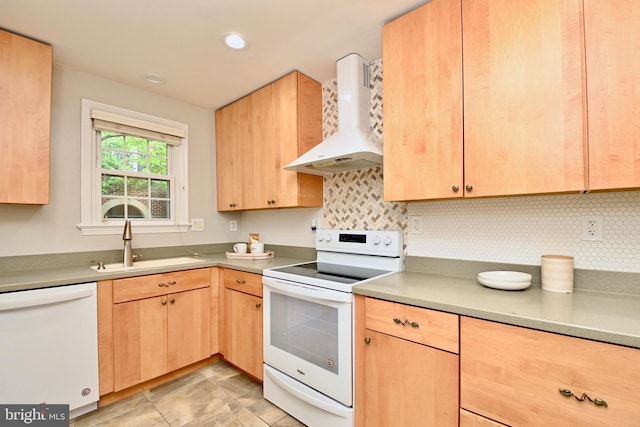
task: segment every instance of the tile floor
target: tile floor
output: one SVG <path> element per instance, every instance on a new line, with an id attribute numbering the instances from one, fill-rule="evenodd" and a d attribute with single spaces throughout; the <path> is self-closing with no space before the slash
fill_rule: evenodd
<path id="1" fill-rule="evenodd" d="M 262 397 L 262 386 L 223 361 L 218 361 L 168 383 L 100 408 L 96 411 L 71 420 L 70 427 L 108 426 L 130 427 L 197 427 L 201 426 L 230 427 L 264 427 L 268 426 L 287 427 L 304 427 L 304 425 Z"/>

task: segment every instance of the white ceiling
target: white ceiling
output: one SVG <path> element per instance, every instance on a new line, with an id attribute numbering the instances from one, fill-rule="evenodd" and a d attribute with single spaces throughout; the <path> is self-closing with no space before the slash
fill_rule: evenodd
<path id="1" fill-rule="evenodd" d="M 55 63 L 208 108 L 216 109 L 294 70 L 299 70 L 322 83 L 335 77 L 335 60 L 355 51 L 371 62 L 381 57 L 381 29 L 384 23 L 422 4 L 426 0 L 0 0 L 0 27 L 53 45 Z M 230 31 L 242 33 L 249 39 L 249 49 L 233 52 L 222 43 L 222 34 Z M 156 73 L 166 78 L 166 84 L 160 86 L 148 83 L 140 77 L 146 73 Z"/>

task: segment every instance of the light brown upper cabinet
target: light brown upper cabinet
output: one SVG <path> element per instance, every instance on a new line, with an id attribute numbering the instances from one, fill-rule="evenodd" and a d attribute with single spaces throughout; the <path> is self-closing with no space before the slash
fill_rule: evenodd
<path id="1" fill-rule="evenodd" d="M 50 125 L 52 71 L 52 47 L 48 45 L 0 30 L 0 120 L 3 124 L 0 134 L 0 203 L 27 204 L 49 204 L 49 171 Z"/>
<path id="2" fill-rule="evenodd" d="M 508 0 L 462 0 L 463 27 L 465 196 L 489 196 L 568 192 L 578 192 L 585 189 L 584 124 L 584 105 L 582 67 L 582 20 L 579 0 L 534 0 L 525 2 Z"/>
<path id="3" fill-rule="evenodd" d="M 411 200 L 570 192 L 577 192 L 585 189 L 584 101 L 582 70 L 582 20 L 579 0 L 536 0 L 524 2 L 505 0 L 470 0 L 456 1 L 435 0 L 386 25 L 383 31 L 383 42 L 385 141 L 385 200 Z"/>
<path id="4" fill-rule="evenodd" d="M 640 129 L 638 125 L 640 118 L 640 26 L 640 1 L 606 1 L 584 0 L 585 40 L 588 104 L 589 166 L 589 190 L 640 188 Z"/>
<path id="5" fill-rule="evenodd" d="M 454 197 L 462 197 L 463 191 L 453 192 L 452 186 L 461 187 L 463 182 L 462 89 L 462 51 L 461 6 L 459 1 L 434 0 L 391 22 L 383 27 L 384 113 L 384 200 L 415 200 Z"/>
<path id="6" fill-rule="evenodd" d="M 292 72 L 284 77 L 221 109 L 216 112 L 216 141 L 217 147 L 218 211 L 294 207 L 322 207 L 322 177 L 288 171 L 282 168 L 322 141 L 322 85 L 299 72 Z"/>
<path id="7" fill-rule="evenodd" d="M 244 191 L 247 182 L 251 182 L 251 168 L 246 166 L 246 162 L 250 159 L 251 151 L 251 99 L 247 96 L 221 109 L 217 110 L 215 114 L 216 130 L 216 148 L 217 190 L 217 205 L 219 211 L 226 210 L 243 209 L 247 204 L 247 195 Z"/>

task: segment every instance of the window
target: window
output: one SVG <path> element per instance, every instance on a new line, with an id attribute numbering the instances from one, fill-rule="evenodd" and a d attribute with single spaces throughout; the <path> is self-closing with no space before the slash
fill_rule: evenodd
<path id="1" fill-rule="evenodd" d="M 77 225 L 85 235 L 121 233 L 124 220 L 128 219 L 135 223 L 136 231 L 141 233 L 184 231 L 188 230 L 187 151 L 187 125 L 84 99 L 82 105 L 81 188 L 81 209 L 82 223 Z"/>

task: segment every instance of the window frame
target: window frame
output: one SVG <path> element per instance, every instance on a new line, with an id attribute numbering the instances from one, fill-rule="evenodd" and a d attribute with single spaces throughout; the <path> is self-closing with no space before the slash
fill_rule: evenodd
<path id="1" fill-rule="evenodd" d="M 189 207 L 188 188 L 188 125 L 178 122 L 123 108 L 86 99 L 82 99 L 81 130 L 81 175 L 80 179 L 81 193 L 81 223 L 76 225 L 84 235 L 111 235 L 121 233 L 124 225 L 125 219 L 116 219 L 102 218 L 101 211 L 101 170 L 99 150 L 97 136 L 99 132 L 95 130 L 92 117 L 92 110 L 96 110 L 130 118 L 142 123 L 148 123 L 153 126 L 164 126 L 181 130 L 185 136 L 181 138 L 179 145 L 172 145 L 168 147 L 172 168 L 171 172 L 172 190 L 170 201 L 174 215 L 169 219 L 132 219 L 136 233 L 141 234 L 179 232 L 186 232 L 190 226 L 188 207 Z"/>

